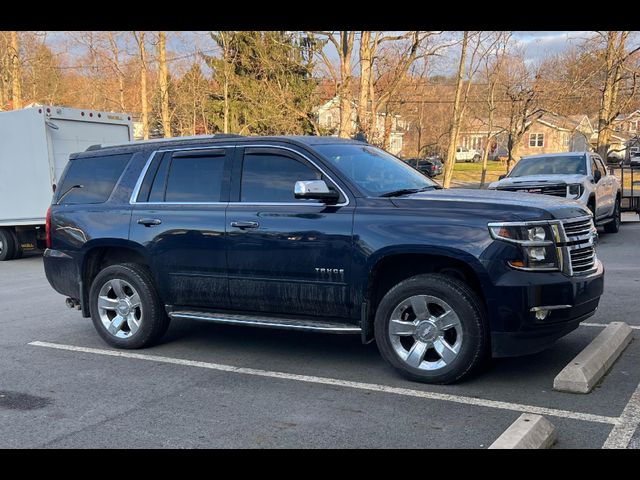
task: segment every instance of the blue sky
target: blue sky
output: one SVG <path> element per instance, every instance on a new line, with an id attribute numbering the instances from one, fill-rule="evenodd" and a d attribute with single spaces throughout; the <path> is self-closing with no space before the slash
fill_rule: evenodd
<path id="1" fill-rule="evenodd" d="M 549 55 L 559 53 L 569 46 L 593 34 L 593 32 L 579 31 L 521 31 L 513 33 L 513 37 L 524 50 L 528 62 L 535 62 Z M 168 36 L 168 49 L 178 55 L 188 54 L 198 50 L 211 51 L 214 47 L 208 32 L 170 32 Z M 48 32 L 48 43 L 57 51 L 66 50 L 71 58 L 80 53 L 76 47 L 70 50 L 66 47 L 69 34 L 65 32 Z M 446 71 L 450 64 L 455 69 L 455 58 L 457 49 L 453 49 L 448 59 L 442 59 L 441 68 Z M 329 46 L 326 51 L 331 58 L 337 58 L 333 48 Z"/>

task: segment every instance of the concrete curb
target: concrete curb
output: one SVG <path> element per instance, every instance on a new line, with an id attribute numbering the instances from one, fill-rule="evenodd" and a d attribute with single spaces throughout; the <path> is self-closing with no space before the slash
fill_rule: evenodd
<path id="1" fill-rule="evenodd" d="M 557 437 L 555 427 L 547 420 L 543 416 L 524 413 L 488 448 L 490 449 L 543 449 L 550 448 L 555 442 Z"/>
<path id="2" fill-rule="evenodd" d="M 556 390 L 575 393 L 589 393 L 611 367 L 632 339 L 633 331 L 625 322 L 611 322 L 592 342 L 569 363 L 554 379 L 553 388 Z"/>

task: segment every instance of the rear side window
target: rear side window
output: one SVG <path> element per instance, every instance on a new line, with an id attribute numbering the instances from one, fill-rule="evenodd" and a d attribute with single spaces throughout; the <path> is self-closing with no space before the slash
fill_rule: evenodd
<path id="1" fill-rule="evenodd" d="M 95 204 L 104 203 L 110 196 L 118 180 L 122 174 L 132 155 L 131 153 L 118 155 L 77 158 L 70 161 L 63 180 L 56 190 L 56 203 L 65 204 Z"/>
<path id="2" fill-rule="evenodd" d="M 165 202 L 187 202 L 191 203 L 208 202 L 219 202 L 220 200 L 225 161 L 225 155 L 217 156 L 173 157 L 167 177 L 165 198 Z"/>

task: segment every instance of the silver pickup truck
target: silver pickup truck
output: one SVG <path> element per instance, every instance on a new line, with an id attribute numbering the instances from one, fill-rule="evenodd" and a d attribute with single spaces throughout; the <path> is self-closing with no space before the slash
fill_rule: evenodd
<path id="1" fill-rule="evenodd" d="M 507 175 L 501 177 L 499 181 L 489 184 L 489 189 L 546 194 L 576 200 L 585 205 L 592 211 L 596 225 L 603 225 L 606 233 L 615 233 L 619 230 L 621 214 L 620 206 L 621 196 L 621 184 L 615 176 L 609 174 L 600 156 L 591 152 L 568 152 L 564 153 L 545 154 L 523 157 Z"/>

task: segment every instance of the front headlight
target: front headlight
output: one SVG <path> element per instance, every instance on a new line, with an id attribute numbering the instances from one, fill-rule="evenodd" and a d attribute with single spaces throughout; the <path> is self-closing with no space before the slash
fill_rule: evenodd
<path id="1" fill-rule="evenodd" d="M 559 241 L 560 236 L 557 224 L 545 222 L 525 223 L 509 222 L 511 223 L 492 223 L 488 225 L 491 236 L 495 239 L 505 241 L 519 245 L 522 253 L 521 258 L 514 258 L 508 261 L 509 266 L 517 269 L 546 271 L 553 270 L 560 270 L 560 256 L 555 243 Z"/>
<path id="2" fill-rule="evenodd" d="M 569 184 L 568 187 L 568 197 L 574 199 L 575 199 L 579 198 L 582 194 L 583 193 L 581 184 Z"/>

